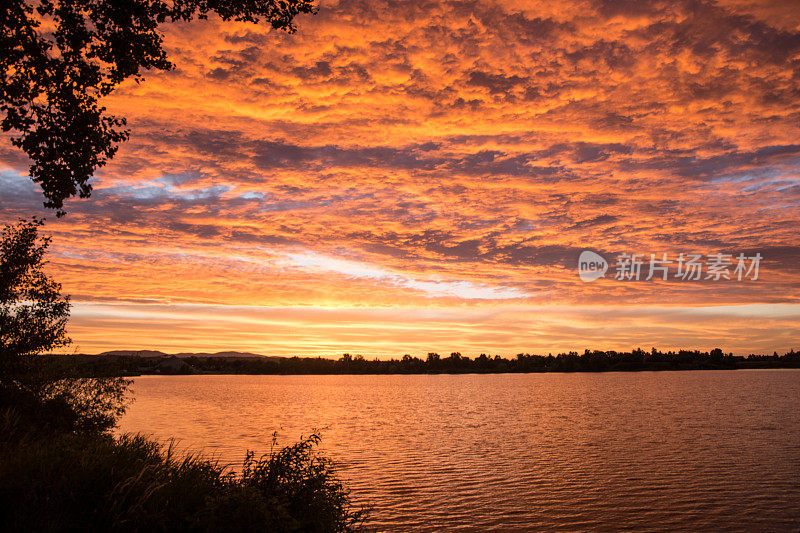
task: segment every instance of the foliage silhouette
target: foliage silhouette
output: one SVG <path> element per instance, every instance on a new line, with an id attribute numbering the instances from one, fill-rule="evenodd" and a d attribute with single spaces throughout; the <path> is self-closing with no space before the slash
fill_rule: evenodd
<path id="1" fill-rule="evenodd" d="M 29 221 L 23 219 L 18 225 L 6 225 L 0 238 L 0 367 L 4 368 L 17 365 L 20 357 L 33 355 L 67 345 L 70 341 L 66 334 L 66 325 L 69 314 L 69 298 L 60 294 L 61 286 L 46 276 L 44 255 L 50 243 L 50 238 L 39 238 L 38 229 L 44 222 L 35 218 Z"/>
<path id="2" fill-rule="evenodd" d="M 207 18 L 212 12 L 225 21 L 268 22 L 274 29 L 295 32 L 293 21 L 297 14 L 316 12 L 312 0 L 115 0 L 111 2 L 92 0 L 9 0 L 0 11 L 0 108 L 5 114 L 0 125 L 4 132 L 13 132 L 11 143 L 25 152 L 32 162 L 29 170 L 31 179 L 40 185 L 46 200 L 45 207 L 56 209 L 58 217 L 64 214 L 63 201 L 77 194 L 83 198 L 89 197 L 92 189 L 89 179 L 95 170 L 112 159 L 120 144 L 128 138 L 125 119 L 107 114 L 99 101 L 128 77 L 141 82 L 141 72 L 148 69 L 167 70 L 173 68 L 162 46 L 163 37 L 158 31 L 158 24 Z"/>
<path id="3" fill-rule="evenodd" d="M 359 529 L 368 511 L 352 507 L 348 491 L 333 472 L 331 463 L 318 452 L 319 434 L 314 434 L 292 446 L 276 447 L 258 460 L 248 452 L 239 474 L 198 455 L 179 453 L 172 442 L 165 447 L 140 435 L 125 435 L 115 438 L 103 433 L 62 433 L 32 436 L 26 421 L 11 410 L 0 413 L 0 512 L 6 529 L 12 531 L 194 531 L 345 532 Z"/>
<path id="4" fill-rule="evenodd" d="M 111 428 L 124 410 L 124 402 L 128 381 L 120 377 L 108 376 L 87 377 L 75 375 L 74 366 L 57 360 L 44 365 L 40 356 L 43 352 L 68 345 L 70 340 L 65 334 L 70 305 L 68 296 L 62 296 L 60 284 L 49 278 L 45 272 L 45 254 L 51 240 L 47 237 L 41 238 L 37 232 L 43 221 L 32 218 L 5 227 L 0 238 L 0 406 L 14 406 L 39 426 L 65 430 L 101 430 Z"/>

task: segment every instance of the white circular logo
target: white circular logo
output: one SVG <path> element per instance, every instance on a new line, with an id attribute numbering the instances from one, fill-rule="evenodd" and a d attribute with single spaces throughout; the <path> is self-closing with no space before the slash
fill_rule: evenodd
<path id="1" fill-rule="evenodd" d="M 596 253 L 585 249 L 580 255 L 578 263 L 578 270 L 581 281 L 590 282 L 603 277 L 608 269 L 608 263 L 603 257 Z"/>

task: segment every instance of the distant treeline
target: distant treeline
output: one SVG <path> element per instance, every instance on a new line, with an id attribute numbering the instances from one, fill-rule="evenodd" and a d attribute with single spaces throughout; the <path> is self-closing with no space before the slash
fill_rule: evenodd
<path id="1" fill-rule="evenodd" d="M 86 376 L 128 376 L 148 374 L 385 374 L 581 372 L 620 371 L 777 368 L 800 368 L 800 352 L 791 351 L 785 354 L 737 356 L 715 349 L 708 352 L 682 350 L 663 352 L 655 349 L 648 351 L 638 349 L 628 352 L 587 350 L 582 354 L 572 352 L 546 356 L 521 353 L 511 358 L 484 354 L 471 358 L 455 352 L 446 357 L 430 352 L 425 359 L 405 354 L 401 359 L 367 359 L 360 355 L 343 354 L 339 359 L 302 357 L 277 358 L 273 357 L 187 357 L 161 356 L 155 357 L 92 355 L 55 355 L 43 356 L 53 365 L 70 367 L 71 371 Z"/>

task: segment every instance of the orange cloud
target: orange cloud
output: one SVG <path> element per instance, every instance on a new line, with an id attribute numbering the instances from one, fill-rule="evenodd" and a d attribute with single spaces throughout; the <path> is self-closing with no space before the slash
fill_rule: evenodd
<path id="1" fill-rule="evenodd" d="M 295 36 L 271 32 L 265 27 L 207 21 L 165 27 L 166 45 L 178 68 L 120 88 L 107 102 L 110 112 L 128 117 L 133 135 L 96 180 L 93 198 L 68 203 L 69 216 L 47 224 L 55 236 L 51 270 L 80 305 L 73 320 L 73 337 L 88 349 L 130 346 L 133 337 L 153 348 L 192 349 L 194 343 L 281 353 L 343 351 L 386 353 L 419 324 L 408 350 L 423 350 L 427 339 L 442 350 L 546 351 L 557 347 L 718 344 L 745 350 L 786 350 L 799 328 L 794 311 L 775 319 L 770 309 L 798 304 L 800 124 L 800 23 L 791 2 L 542 2 L 494 1 L 388 3 L 366 1 L 322 2 L 319 15 L 302 18 Z M 764 257 L 758 282 L 581 282 L 576 275 L 577 256 L 587 247 L 612 259 L 621 253 L 761 253 Z M 24 179 L 25 162 L 7 146 L 0 151 L 3 219 L 41 211 L 38 193 Z M 281 332 L 270 318 L 254 338 L 238 308 L 285 315 L 296 333 Z M 595 321 L 584 306 L 619 307 L 647 321 L 630 320 L 618 328 Z M 331 333 L 332 315 L 309 309 L 359 310 L 351 336 Z M 708 313 L 709 306 L 745 306 L 762 329 L 749 332 L 737 312 Z M 169 319 L 176 306 L 198 306 L 180 327 L 158 326 Z M 226 308 L 238 316 L 221 333 L 210 321 Z M 452 320 L 428 329 L 420 310 L 440 312 Z M 147 314 L 105 320 L 131 305 L 145 305 Z M 553 316 L 545 325 L 523 318 L 532 308 Z M 399 320 L 406 329 L 385 333 L 390 320 Z M 469 336 L 458 328 L 468 316 Z M 664 309 L 696 310 L 680 316 Z"/>

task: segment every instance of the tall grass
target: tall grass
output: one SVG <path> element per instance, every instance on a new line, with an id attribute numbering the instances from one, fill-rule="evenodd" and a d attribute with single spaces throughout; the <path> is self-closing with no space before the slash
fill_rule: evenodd
<path id="1" fill-rule="evenodd" d="M 235 472 L 199 455 L 179 453 L 172 444 L 163 445 L 139 435 L 124 435 L 116 438 L 104 433 L 57 432 L 46 435 L 29 429 L 13 409 L 0 410 L 0 515 L 6 529 L 13 531 L 265 531 L 276 532 L 307 531 L 312 532 L 355 531 L 361 527 L 367 511 L 353 508 L 346 488 L 334 473 L 331 462 L 318 452 L 319 435 L 315 434 L 291 446 L 276 447 L 260 458 L 248 452 L 239 471 Z"/>

